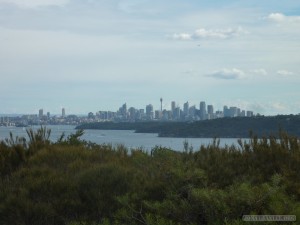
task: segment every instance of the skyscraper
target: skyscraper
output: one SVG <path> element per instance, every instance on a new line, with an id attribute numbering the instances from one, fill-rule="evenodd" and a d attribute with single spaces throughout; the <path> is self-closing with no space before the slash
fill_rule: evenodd
<path id="1" fill-rule="evenodd" d="M 209 114 L 213 114 L 214 112 L 213 105 L 208 105 L 207 108 L 207 113 Z"/>
<path id="2" fill-rule="evenodd" d="M 230 112 L 227 106 L 225 105 L 223 108 L 223 113 L 224 117 L 230 117 Z"/>
<path id="3" fill-rule="evenodd" d="M 206 119 L 206 103 L 203 101 L 201 101 L 200 104 L 200 119 L 202 120 Z"/>
<path id="4" fill-rule="evenodd" d="M 176 107 L 176 105 L 175 101 L 172 101 L 171 104 L 171 110 L 173 113 Z"/>
<path id="5" fill-rule="evenodd" d="M 153 114 L 154 114 L 153 110 L 153 106 L 154 105 L 150 104 L 146 106 L 146 113 L 147 119 L 152 120 L 153 118 Z"/>
<path id="6" fill-rule="evenodd" d="M 208 105 L 207 107 L 207 111 L 208 119 L 213 119 L 214 117 L 214 112 L 213 105 Z"/>
<path id="7" fill-rule="evenodd" d="M 64 119 L 65 115 L 65 108 L 62 108 L 62 116 Z"/>
<path id="8" fill-rule="evenodd" d="M 39 118 L 41 119 L 43 116 L 43 109 L 40 109 L 39 112 Z"/>
<path id="9" fill-rule="evenodd" d="M 185 104 L 184 102 L 183 112 L 184 116 L 188 116 L 189 114 L 189 104 L 187 101 Z"/>

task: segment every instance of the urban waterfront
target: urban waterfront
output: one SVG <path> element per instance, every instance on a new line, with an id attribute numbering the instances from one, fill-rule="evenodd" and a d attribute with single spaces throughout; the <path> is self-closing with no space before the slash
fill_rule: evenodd
<path id="1" fill-rule="evenodd" d="M 80 116 L 72 114 L 68 115 L 67 116 L 65 108 L 61 108 L 61 115 L 51 115 L 51 112 L 44 113 L 44 109 L 40 109 L 37 114 L 28 114 L 10 115 L 0 114 L 0 126 L 12 126 L 23 127 L 37 125 L 79 125 L 84 123 L 103 122 L 134 122 L 157 121 L 165 121 L 163 122 L 172 121 L 191 122 L 195 121 L 216 119 L 226 117 L 253 117 L 254 115 L 253 111 L 245 111 L 235 106 L 227 107 L 226 104 L 223 108 L 223 111 L 218 110 L 214 111 L 214 105 L 208 105 L 203 101 L 200 102 L 199 109 L 197 109 L 195 105 L 190 106 L 189 102 L 183 103 L 183 109 L 174 101 L 171 102 L 171 109 L 163 109 L 162 103 L 164 99 L 160 98 L 161 105 L 160 110 L 154 110 L 153 105 L 152 104 L 146 105 L 146 109 L 137 109 L 133 107 L 127 109 L 127 105 L 125 102 L 116 112 L 108 111 L 97 111 L 96 113 L 90 112 L 84 116 Z"/>
<path id="2" fill-rule="evenodd" d="M 84 134 L 81 139 L 93 142 L 97 144 L 112 144 L 113 146 L 122 145 L 126 146 L 128 149 L 139 148 L 144 149 L 148 151 L 157 146 L 167 147 L 181 152 L 184 148 L 184 143 L 187 142 L 194 150 L 198 150 L 201 145 L 206 145 L 205 146 L 213 142 L 213 138 L 160 138 L 157 134 L 149 133 L 136 133 L 132 130 L 85 130 Z M 51 129 L 51 134 L 50 138 L 52 142 L 56 142 L 63 132 L 64 132 L 66 136 L 76 132 L 75 126 L 69 125 L 50 125 L 46 127 Z M 4 140 L 4 139 L 9 137 L 9 133 L 12 132 L 14 136 L 27 137 L 26 130 L 29 128 L 19 127 L 0 127 L 0 140 Z M 220 138 L 220 146 L 230 145 L 237 144 L 237 138 Z M 41 126 L 32 126 L 33 129 L 37 129 Z"/>

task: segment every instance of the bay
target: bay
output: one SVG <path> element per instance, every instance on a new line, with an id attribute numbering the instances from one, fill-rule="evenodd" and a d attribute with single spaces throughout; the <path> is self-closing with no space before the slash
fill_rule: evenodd
<path id="1" fill-rule="evenodd" d="M 180 151 L 184 151 L 184 142 L 187 142 L 195 150 L 199 150 L 201 145 L 207 145 L 213 143 L 213 138 L 178 138 L 160 137 L 156 134 L 148 133 L 135 133 L 134 131 L 124 130 L 85 130 L 83 135 L 80 139 L 93 142 L 97 144 L 110 144 L 115 147 L 115 146 L 122 145 L 130 149 L 137 148 L 141 148 L 148 151 L 156 146 L 160 146 L 170 148 L 174 150 Z M 76 132 L 75 126 L 63 125 L 50 125 L 46 127 L 51 130 L 51 134 L 50 139 L 52 142 L 56 142 L 63 132 L 67 136 L 71 134 Z M 16 127 L 0 127 L 0 140 L 4 140 L 4 139 L 9 137 L 9 134 L 11 131 L 14 136 L 23 137 L 27 138 L 26 128 Z M 237 138 L 220 138 L 220 146 L 223 147 L 227 145 L 237 144 Z M 39 126 L 33 126 L 32 128 L 35 130 L 41 127 Z"/>

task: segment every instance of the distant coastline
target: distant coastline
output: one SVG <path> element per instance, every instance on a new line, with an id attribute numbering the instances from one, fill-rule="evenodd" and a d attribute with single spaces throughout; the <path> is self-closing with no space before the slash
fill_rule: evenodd
<path id="1" fill-rule="evenodd" d="M 277 116 L 267 116 L 245 117 L 227 118 L 190 122 L 135 122 L 132 123 L 128 122 L 99 122 L 82 124 L 76 127 L 76 129 L 88 129 L 111 130 L 133 130 L 138 133 L 157 133 L 159 137 L 169 137 L 192 138 L 249 138 L 251 133 L 251 132 L 260 137 L 272 135 L 277 136 L 280 131 L 283 131 L 295 136 L 300 137 L 300 115 L 279 115 Z"/>

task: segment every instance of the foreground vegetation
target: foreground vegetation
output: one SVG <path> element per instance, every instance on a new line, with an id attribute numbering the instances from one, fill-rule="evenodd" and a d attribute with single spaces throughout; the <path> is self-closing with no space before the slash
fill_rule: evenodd
<path id="1" fill-rule="evenodd" d="M 62 136 L 55 144 L 49 141 L 50 131 L 43 127 L 37 131 L 28 130 L 28 138 L 11 137 L 0 143 L 0 224 L 21 225 L 110 225 L 120 224 L 143 225 L 216 224 L 250 224 L 242 221 L 242 215 L 296 215 L 300 220 L 300 140 L 282 132 L 277 138 L 272 136 L 260 139 L 252 135 L 249 142 L 238 141 L 236 146 L 219 147 L 219 141 L 214 139 L 209 146 L 202 146 L 196 152 L 185 142 L 183 152 L 177 152 L 158 146 L 148 153 L 140 149 L 128 151 L 124 146 L 113 147 L 109 145 L 98 145 L 79 140 L 84 131 L 80 130 L 67 137 Z M 283 223 L 269 222 L 268 224 L 285 224 Z"/>

